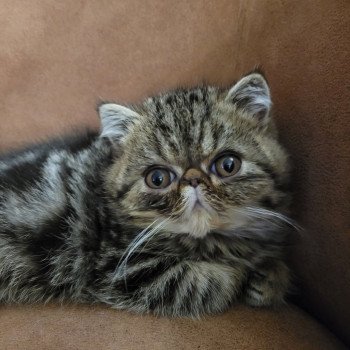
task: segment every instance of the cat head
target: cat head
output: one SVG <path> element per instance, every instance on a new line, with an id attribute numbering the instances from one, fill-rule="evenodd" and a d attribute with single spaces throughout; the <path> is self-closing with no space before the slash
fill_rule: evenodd
<path id="1" fill-rule="evenodd" d="M 99 108 L 101 123 L 101 137 L 109 139 L 119 154 L 107 173 L 107 188 L 115 203 L 115 209 L 128 219 L 129 223 L 142 229 L 155 223 L 160 223 L 163 229 L 172 233 L 184 233 L 197 237 L 203 237 L 212 232 L 233 232 L 256 216 L 251 210 L 278 208 L 283 206 L 284 194 L 281 190 L 288 177 L 287 156 L 278 142 L 274 125 L 271 115 L 271 100 L 269 87 L 264 77 L 259 73 L 253 73 L 244 77 L 229 89 L 225 90 L 212 87 L 203 87 L 188 89 L 181 89 L 150 98 L 137 106 L 127 107 L 111 103 L 103 103 Z"/>

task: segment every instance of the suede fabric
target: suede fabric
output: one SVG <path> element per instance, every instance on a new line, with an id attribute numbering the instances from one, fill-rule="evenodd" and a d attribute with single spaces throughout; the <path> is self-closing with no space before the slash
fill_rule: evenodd
<path id="1" fill-rule="evenodd" d="M 278 311 L 266 310 L 261 310 L 239 306 L 224 314 L 199 320 L 158 318 L 151 316 L 141 316 L 97 306 L 66 306 L 62 307 L 51 305 L 38 306 L 0 307 L 0 349 L 5 350 L 73 350 L 79 349 L 88 350 L 158 350 L 171 349 L 191 350 L 196 349 L 205 350 L 254 349 L 265 350 L 278 349 L 293 350 L 297 349 L 314 350 L 340 350 L 346 348 L 328 330 L 315 321 L 307 314 L 293 307 L 286 308 Z"/>
<path id="2" fill-rule="evenodd" d="M 226 86 L 258 64 L 263 66 L 271 87 L 276 118 L 282 141 L 291 154 L 294 165 L 294 214 L 304 228 L 292 253 L 293 264 L 299 287 L 299 304 L 324 323 L 343 340 L 350 345 L 350 177 L 349 65 L 350 41 L 350 2 L 346 0 L 289 1 L 265 0 L 204 0 L 180 1 L 164 0 L 75 1 L 13 0 L 3 2 L 0 11 L 0 151 L 61 133 L 74 127 L 98 127 L 95 105 L 99 99 L 135 102 L 148 95 L 179 86 L 190 86 L 205 82 Z M 5 308 L 6 319 L 2 316 L 0 324 L 13 320 L 12 324 L 0 329 L 17 332 L 5 334 L 1 339 L 11 339 L 11 334 L 26 337 L 18 327 L 28 316 L 39 319 L 43 313 L 47 319 L 65 317 L 61 309 L 25 308 Z M 269 333 L 276 316 L 273 312 L 254 311 L 254 315 L 263 315 L 263 322 L 242 334 L 241 348 L 250 348 L 255 337 L 258 328 Z M 113 318 L 129 323 L 129 332 L 147 333 L 145 319 L 119 313 L 105 312 Z M 68 312 L 76 322 L 94 323 L 93 311 L 78 308 Z M 223 317 L 232 318 L 232 327 L 238 327 L 252 311 L 241 309 Z M 205 329 L 213 329 L 211 341 L 221 341 L 221 328 L 217 327 L 214 319 L 203 329 L 197 324 L 196 332 L 203 335 Z M 24 329 L 32 334 L 40 332 L 41 323 L 29 322 Z M 83 336 L 77 327 L 71 344 L 79 348 L 79 342 Z M 297 331 L 299 315 L 289 325 Z M 169 327 L 168 333 L 173 325 L 170 321 L 162 320 Z M 47 335 L 55 327 L 49 326 Z M 284 313 L 287 319 L 292 313 Z"/>

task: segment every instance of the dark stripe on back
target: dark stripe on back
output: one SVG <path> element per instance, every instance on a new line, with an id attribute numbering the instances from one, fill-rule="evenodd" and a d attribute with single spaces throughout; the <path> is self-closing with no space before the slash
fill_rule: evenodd
<path id="1" fill-rule="evenodd" d="M 5 170 L 0 173 L 0 188 L 7 190 L 11 190 L 17 193 L 21 193 L 26 190 L 32 187 L 40 180 L 42 175 L 43 165 L 47 159 L 47 155 L 43 154 L 33 160 L 29 161 L 20 162 L 19 164 L 15 164 L 11 167 Z"/>

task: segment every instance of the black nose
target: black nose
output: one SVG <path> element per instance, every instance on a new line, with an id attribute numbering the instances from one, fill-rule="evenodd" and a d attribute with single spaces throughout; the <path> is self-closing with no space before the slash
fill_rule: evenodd
<path id="1" fill-rule="evenodd" d="M 182 183 L 188 185 L 193 186 L 191 187 L 196 188 L 199 184 L 203 182 L 205 177 L 205 174 L 198 169 L 191 168 L 186 171 L 181 180 Z"/>
<path id="2" fill-rule="evenodd" d="M 184 178 L 181 180 L 181 184 L 182 183 L 186 185 L 189 185 L 195 188 L 200 184 L 201 180 L 200 178 L 192 178 L 188 179 Z"/>
<path id="3" fill-rule="evenodd" d="M 190 185 L 195 188 L 199 185 L 200 179 L 198 178 L 193 178 L 189 180 L 189 185 Z"/>

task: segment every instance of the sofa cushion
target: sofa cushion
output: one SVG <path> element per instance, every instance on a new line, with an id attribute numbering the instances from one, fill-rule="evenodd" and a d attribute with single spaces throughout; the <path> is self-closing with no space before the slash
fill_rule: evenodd
<path id="1" fill-rule="evenodd" d="M 0 8 L 0 60 L 0 151 L 83 124 L 97 127 L 98 121 L 94 109 L 97 98 L 117 99 L 121 102 L 134 102 L 145 96 L 173 87 L 198 84 L 204 81 L 214 84 L 227 85 L 258 63 L 263 65 L 271 85 L 277 121 L 283 142 L 292 154 L 295 167 L 294 177 L 296 192 L 294 209 L 301 223 L 306 229 L 294 254 L 294 266 L 300 282 L 301 301 L 304 306 L 350 343 L 350 284 L 349 183 L 350 101 L 349 96 L 350 4 L 348 0 L 291 1 L 279 0 L 223 0 L 219 1 L 199 0 L 128 0 L 111 2 L 99 0 L 83 1 L 28 1 L 15 0 L 4 2 Z"/>
<path id="2" fill-rule="evenodd" d="M 304 312 L 294 307 L 290 307 L 277 311 L 250 308 L 242 306 L 237 306 L 225 314 L 206 318 L 202 320 L 176 319 L 157 318 L 152 316 L 142 316 L 98 306 L 62 306 L 49 305 L 45 306 L 3 306 L 0 310 L 0 348 L 4 350 L 71 350 L 75 349 L 94 350 L 100 349 L 107 350 L 117 349 L 122 350 L 169 350 L 173 349 L 190 350 L 198 349 L 202 350 L 249 349 L 269 350 L 274 349 L 345 349 L 341 343 L 325 328 L 316 322 Z"/>

